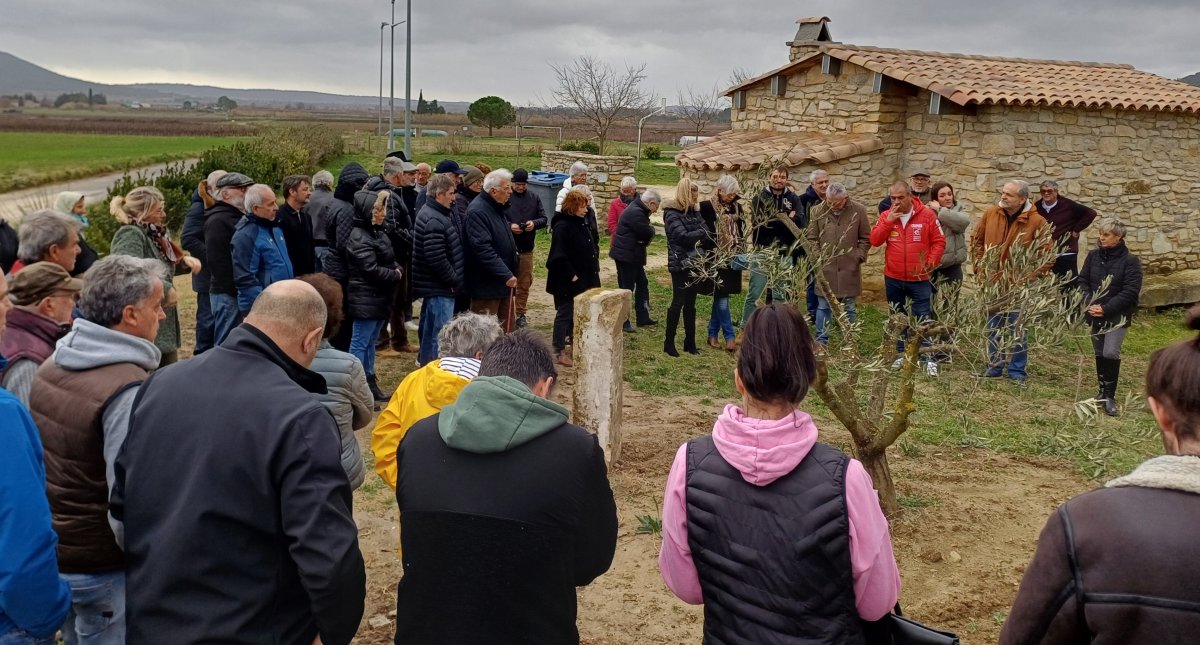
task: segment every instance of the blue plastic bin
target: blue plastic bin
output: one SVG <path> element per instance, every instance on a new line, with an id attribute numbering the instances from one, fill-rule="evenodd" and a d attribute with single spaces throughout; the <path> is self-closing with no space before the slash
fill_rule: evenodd
<path id="1" fill-rule="evenodd" d="M 538 195 L 542 203 L 544 213 L 548 220 L 553 216 L 557 196 L 568 176 L 564 173 L 540 171 L 529 171 L 528 188 Z"/>

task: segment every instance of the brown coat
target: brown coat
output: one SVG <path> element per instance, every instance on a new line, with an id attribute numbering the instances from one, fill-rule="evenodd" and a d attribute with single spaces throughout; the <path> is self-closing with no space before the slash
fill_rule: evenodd
<path id="1" fill-rule="evenodd" d="M 861 266 L 866 260 L 871 247 L 870 240 L 870 225 L 865 207 L 854 200 L 849 200 L 841 212 L 836 215 L 831 211 L 827 202 L 822 202 L 814 207 L 811 213 L 807 237 L 812 244 L 816 254 L 832 258 L 823 267 L 822 274 L 837 298 L 856 297 L 861 293 Z M 821 281 L 817 281 L 817 292 L 826 298 Z"/>
<path id="2" fill-rule="evenodd" d="M 1037 241 L 1044 243 L 1048 252 L 1053 252 L 1046 220 L 1036 211 L 1031 202 L 1026 201 L 1021 212 L 1010 227 L 1005 210 L 998 205 L 988 208 L 975 226 L 971 239 L 971 256 L 975 266 L 976 279 L 987 280 L 999 267 L 984 267 L 987 251 L 996 247 L 1002 247 L 997 261 L 1002 265 L 1009 259 L 1011 246 L 1019 239 L 1021 244 L 1030 245 Z M 1049 263 L 1035 274 L 1025 278 L 1033 278 L 1049 270 L 1054 260 L 1052 253 L 1049 258 Z"/>
<path id="3" fill-rule="evenodd" d="M 1073 498 L 1052 515 L 1042 533 L 1000 637 L 1000 644 L 1036 645 L 1091 643 L 1095 645 L 1145 643 L 1195 643 L 1200 629 L 1200 547 L 1194 537 L 1200 534 L 1200 477 L 1192 476 L 1192 491 L 1138 484 L 1094 490 Z M 1186 459 L 1175 456 L 1150 460 L 1127 479 L 1136 477 L 1155 462 Z"/>

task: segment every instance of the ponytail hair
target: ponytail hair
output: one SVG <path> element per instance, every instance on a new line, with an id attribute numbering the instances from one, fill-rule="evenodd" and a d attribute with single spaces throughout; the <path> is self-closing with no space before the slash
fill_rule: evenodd
<path id="1" fill-rule="evenodd" d="M 132 190 L 125 197 L 115 196 L 110 203 L 109 211 L 119 223 L 126 225 L 141 223 L 148 212 L 153 208 L 155 204 L 164 202 L 163 194 L 156 188 L 152 186 L 140 186 Z"/>
<path id="2" fill-rule="evenodd" d="M 1200 388 L 1195 384 L 1200 383 L 1200 333 L 1193 338 L 1173 344 L 1155 351 L 1151 356 L 1146 378 L 1146 393 L 1164 406 L 1171 416 L 1180 435 L 1197 439 L 1197 424 L 1200 420 Z M 1195 305 L 1185 314 L 1185 325 L 1189 330 L 1200 332 L 1200 305 Z"/>

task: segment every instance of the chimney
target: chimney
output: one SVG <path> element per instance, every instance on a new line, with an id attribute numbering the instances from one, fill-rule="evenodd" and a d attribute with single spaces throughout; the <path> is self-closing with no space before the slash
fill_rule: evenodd
<path id="1" fill-rule="evenodd" d="M 829 18 L 822 16 L 812 16 L 808 17 L 802 17 L 796 20 L 798 27 L 796 34 L 792 41 L 787 43 L 790 49 L 789 60 L 793 61 L 818 51 L 822 43 L 832 42 L 828 27 Z"/>

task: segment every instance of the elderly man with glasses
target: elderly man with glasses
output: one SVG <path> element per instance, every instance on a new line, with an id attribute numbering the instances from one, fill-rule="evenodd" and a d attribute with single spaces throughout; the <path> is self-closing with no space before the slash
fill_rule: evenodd
<path id="1" fill-rule="evenodd" d="M 1037 211 L 1052 227 L 1051 237 L 1058 251 L 1058 255 L 1052 269 L 1056 279 L 1062 281 L 1062 289 L 1065 291 L 1075 286 L 1078 278 L 1078 240 L 1080 233 L 1088 228 L 1097 217 L 1097 211 L 1060 195 L 1059 186 L 1054 180 L 1045 180 L 1040 185 L 1040 199 L 1035 204 Z"/>

